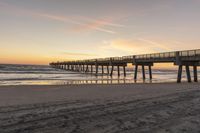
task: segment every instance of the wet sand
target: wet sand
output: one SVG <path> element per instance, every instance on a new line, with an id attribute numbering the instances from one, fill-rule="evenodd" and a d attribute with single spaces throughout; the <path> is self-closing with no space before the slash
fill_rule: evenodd
<path id="1" fill-rule="evenodd" d="M 191 133 L 196 133 L 200 132 L 200 83 L 194 83 L 190 84 L 186 83 L 179 84 L 173 83 L 161 83 L 157 84 L 132 84 L 110 85 L 75 85 L 36 86 L 0 86 L 0 133 L 79 133 L 142 133 L 146 132 L 159 133 Z"/>

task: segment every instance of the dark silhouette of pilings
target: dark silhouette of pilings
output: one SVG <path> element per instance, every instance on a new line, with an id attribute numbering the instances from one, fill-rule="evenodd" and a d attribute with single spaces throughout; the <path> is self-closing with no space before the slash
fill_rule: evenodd
<path id="1" fill-rule="evenodd" d="M 179 65 L 178 72 L 177 82 L 180 83 L 182 79 L 183 66 L 185 66 L 185 71 L 186 69 L 185 73 L 186 71 L 187 80 L 188 82 L 192 82 L 192 80 L 190 72 L 191 72 L 190 69 L 191 66 L 193 67 L 193 70 L 194 82 L 198 82 L 198 75 L 197 66 L 193 65 L 184 65 Z"/>
<path id="2" fill-rule="evenodd" d="M 120 77 L 121 75 L 121 71 L 120 67 L 122 67 L 123 73 L 124 75 L 122 76 L 126 77 L 126 65 L 111 65 L 111 70 L 109 65 L 89 65 L 83 65 L 77 64 L 79 65 L 55 65 L 54 68 L 66 70 L 70 71 L 74 71 L 88 73 L 90 72 L 92 75 L 94 72 L 93 68 L 95 67 L 95 74 L 98 75 L 99 73 L 99 66 L 101 66 L 101 73 L 104 74 L 110 75 L 112 78 L 115 66 L 117 67 L 117 76 Z M 198 82 L 198 76 L 197 65 L 194 65 L 194 63 L 187 63 L 185 64 L 181 62 L 178 66 L 177 83 L 179 83 L 182 81 L 182 77 L 183 67 L 184 67 L 186 71 L 187 80 L 188 82 L 192 82 L 191 73 L 190 67 L 193 67 L 194 82 Z M 146 69 L 144 68 L 148 68 L 149 79 L 152 80 L 152 69 L 153 63 L 138 63 L 140 64 L 135 64 L 134 77 L 135 80 L 137 80 L 138 72 L 139 65 L 141 67 L 141 71 L 143 80 L 147 79 L 146 78 Z M 105 71 L 105 66 L 107 70 L 106 69 L 106 74 Z"/>
<path id="3" fill-rule="evenodd" d="M 142 70 L 142 77 L 144 81 L 146 78 L 145 66 L 147 66 L 149 70 L 149 78 L 151 81 L 152 77 L 152 71 L 151 67 L 153 66 L 153 63 L 146 63 L 142 64 L 136 64 L 135 66 L 135 70 L 134 79 L 137 80 L 138 70 L 138 66 L 141 66 Z"/>
<path id="4" fill-rule="evenodd" d="M 198 82 L 198 75 L 197 66 L 193 66 L 194 79 L 194 82 Z"/>
<path id="5" fill-rule="evenodd" d="M 121 69 L 120 71 L 120 66 L 124 68 L 123 69 L 124 77 L 126 77 L 126 65 L 117 65 L 117 73 L 118 77 L 122 76 L 120 75 Z M 110 74 L 111 78 L 113 76 L 114 68 L 115 65 L 112 65 L 111 67 Z M 109 74 L 109 69 L 108 72 Z"/>
<path id="6" fill-rule="evenodd" d="M 197 69 L 200 64 L 200 49 L 196 50 L 180 51 L 161 53 L 150 54 L 140 55 L 136 55 L 119 57 L 115 57 L 100 59 L 85 60 L 77 61 L 60 62 L 50 63 L 51 66 L 57 69 L 61 69 L 71 71 L 75 71 L 79 72 L 95 74 L 97 75 L 100 73 L 106 75 L 106 74 L 111 76 L 112 77 L 115 70 L 117 71 L 117 76 L 120 77 L 121 75 L 121 71 L 123 71 L 124 75 L 123 74 L 124 78 L 126 75 L 126 68 L 127 64 L 132 63 L 135 67 L 134 79 L 137 80 L 138 70 L 139 67 L 141 67 L 142 77 L 145 81 L 146 77 L 146 72 L 144 72 L 148 69 L 149 78 L 151 81 L 152 77 L 152 67 L 154 63 L 174 63 L 174 65 L 178 66 L 177 81 L 179 83 L 181 82 L 182 78 L 183 67 L 186 71 L 187 81 L 191 83 L 193 79 L 194 81 L 194 82 L 198 82 L 198 73 Z M 193 78 L 191 76 L 191 66 L 193 69 Z"/>

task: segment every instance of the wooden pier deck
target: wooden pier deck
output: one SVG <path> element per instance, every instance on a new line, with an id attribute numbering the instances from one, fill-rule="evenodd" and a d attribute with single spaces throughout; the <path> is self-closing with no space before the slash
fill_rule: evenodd
<path id="1" fill-rule="evenodd" d="M 141 66 L 142 68 L 142 76 L 144 80 L 146 79 L 145 68 L 146 67 L 148 67 L 149 73 L 149 78 L 152 79 L 152 66 L 154 66 L 154 63 L 173 63 L 178 66 L 177 82 L 180 83 L 182 78 L 182 76 L 183 66 L 184 66 L 186 70 L 187 78 L 188 82 L 192 82 L 190 71 L 190 67 L 192 67 L 193 68 L 194 82 L 198 82 L 198 76 L 197 67 L 200 66 L 200 48 L 195 50 L 176 51 L 170 52 L 158 53 L 146 54 L 138 55 L 134 55 L 118 57 L 101 58 L 97 59 L 81 60 L 72 61 L 58 62 L 54 62 L 50 63 L 50 66 L 60 69 L 64 69 L 69 71 L 73 71 L 89 73 L 94 73 L 98 74 L 99 72 L 99 67 L 101 67 L 101 73 L 103 74 L 105 73 L 111 75 L 109 76 L 113 76 L 114 67 L 117 67 L 118 76 L 120 76 L 120 69 L 122 66 L 123 70 L 123 75 L 126 76 L 126 70 L 127 64 L 131 63 L 131 64 L 135 65 L 134 77 L 135 81 L 137 79 L 138 67 Z M 108 68 L 107 69 L 106 73 L 104 68 Z"/>

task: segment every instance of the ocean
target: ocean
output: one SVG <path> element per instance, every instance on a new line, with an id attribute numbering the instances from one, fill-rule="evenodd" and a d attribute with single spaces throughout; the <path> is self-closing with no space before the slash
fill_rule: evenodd
<path id="1" fill-rule="evenodd" d="M 122 70 L 121 72 L 121 76 L 119 77 L 118 78 L 117 73 L 115 70 L 112 78 L 106 74 L 99 74 L 98 76 L 94 74 L 89 73 L 87 74 L 82 73 L 63 70 L 52 68 L 50 66 L 30 65 L 0 65 L 0 86 L 7 85 L 55 85 L 76 84 L 118 84 L 129 83 L 151 83 L 172 82 L 176 82 L 177 74 L 177 70 L 175 69 L 154 69 L 154 67 L 152 71 L 153 75 L 153 79 L 149 81 L 148 70 L 146 70 L 146 75 L 147 79 L 144 81 L 142 78 L 141 70 L 139 70 L 138 76 L 138 80 L 136 81 L 133 79 L 134 75 L 134 69 L 132 68 L 127 68 L 127 76 L 125 77 L 124 78 Z M 185 82 L 186 80 L 185 72 L 183 72 L 183 80 L 181 81 Z M 99 68 L 99 72 L 101 72 L 101 68 Z M 192 70 L 191 72 L 191 76 L 193 76 Z"/>

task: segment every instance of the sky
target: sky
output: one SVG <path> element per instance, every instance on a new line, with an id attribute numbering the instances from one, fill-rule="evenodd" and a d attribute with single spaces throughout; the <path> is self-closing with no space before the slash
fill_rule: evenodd
<path id="1" fill-rule="evenodd" d="M 170 51 L 194 49 L 200 49 L 200 0 L 0 0 L 0 63 L 7 64 L 47 64 L 53 61 L 62 61 L 84 59 L 121 56 Z"/>

